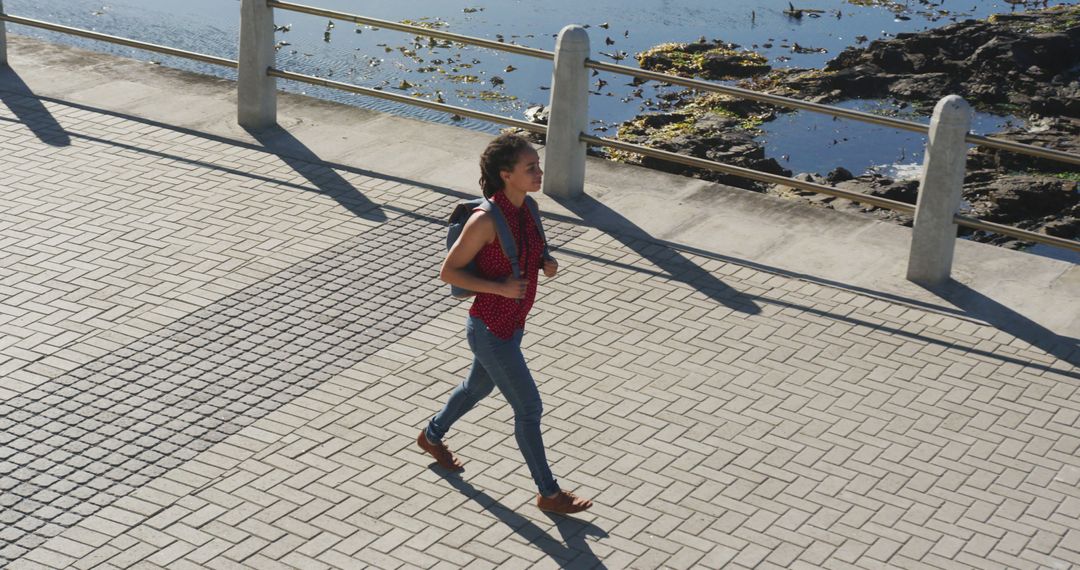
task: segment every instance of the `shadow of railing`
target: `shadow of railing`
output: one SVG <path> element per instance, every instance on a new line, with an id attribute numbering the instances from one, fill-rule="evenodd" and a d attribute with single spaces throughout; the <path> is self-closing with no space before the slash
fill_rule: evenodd
<path id="1" fill-rule="evenodd" d="M 497 518 L 525 540 L 539 548 L 562 568 L 575 570 L 598 569 L 607 568 L 589 547 L 584 537 L 589 536 L 605 538 L 609 535 L 594 524 L 568 516 L 548 515 L 553 521 L 566 544 L 554 538 L 530 520 L 508 508 L 486 493 L 476 488 L 456 473 L 449 473 L 432 464 L 431 470 L 468 498 L 474 501 Z"/>
<path id="2" fill-rule="evenodd" d="M 1008 307 L 978 291 L 960 282 L 951 279 L 942 286 L 925 288 L 964 311 L 966 315 L 983 321 L 1006 333 L 1035 347 L 1074 367 L 1080 366 L 1080 340 L 1057 334 Z M 1080 380 L 1080 373 L 1053 369 L 1057 374 Z"/>
<path id="3" fill-rule="evenodd" d="M 59 147 L 69 146 L 71 142 L 69 135 L 43 104 L 41 99 L 35 96 L 32 90 L 22 79 L 15 70 L 10 67 L 0 66 L 0 101 L 11 110 L 22 124 L 26 125 L 37 138 L 48 145 Z"/>
<path id="4" fill-rule="evenodd" d="M 1054 333 L 1010 309 L 956 282 L 937 294 L 944 302 L 934 303 L 796 272 L 666 241 L 651 236 L 591 197 L 581 201 L 558 200 L 577 217 L 545 212 L 544 217 L 559 222 L 584 225 L 603 229 L 657 266 L 661 271 L 602 258 L 565 248 L 559 250 L 577 257 L 686 283 L 729 306 L 751 314 L 761 313 L 760 304 L 773 304 L 806 311 L 824 317 L 921 341 L 965 351 L 999 360 L 1080 379 L 1080 373 L 1012 356 L 960 345 L 900 328 L 866 321 L 801 304 L 739 293 L 685 257 L 683 252 L 822 285 L 842 289 L 961 318 L 969 318 L 986 322 L 1051 354 L 1075 367 L 1080 358 L 1075 351 L 1077 341 Z M 319 179 L 325 176 L 341 178 L 337 171 L 406 184 L 445 195 L 464 199 L 475 198 L 474 194 L 350 165 L 323 161 L 301 144 L 292 147 L 292 152 L 306 153 L 304 160 L 286 153 L 287 144 L 267 148 L 265 142 L 260 145 L 127 114 L 26 92 L 14 95 L 9 99 L 38 99 L 78 109 L 126 119 L 214 141 L 274 154 L 291 163 L 303 176 L 305 172 Z M 110 145 L 305 191 L 312 191 L 312 187 L 273 177 L 93 136 L 71 132 L 72 137 Z M 378 210 L 364 210 L 356 200 L 348 200 L 359 214 L 370 219 L 373 212 L 382 217 L 386 211 L 427 219 L 408 208 L 385 204 Z M 344 179 L 328 186 L 330 190 L 370 201 Z M 603 223 L 602 216 L 609 216 L 616 224 Z M 299 161 L 318 161 L 311 168 Z M 324 191 L 320 185 L 314 191 Z"/>
<path id="5" fill-rule="evenodd" d="M 387 217 L 380 207 L 369 199 L 299 140 L 284 128 L 276 125 L 261 129 L 244 129 L 268 151 L 277 156 L 316 187 L 319 192 L 332 198 L 343 207 L 358 217 L 377 222 L 387 221 Z"/>
<path id="6" fill-rule="evenodd" d="M 660 245 L 655 238 L 617 212 L 590 196 L 583 194 L 576 198 L 566 198 L 552 197 L 555 201 L 586 223 L 595 227 L 616 227 L 616 231 L 609 231 L 609 235 L 663 271 L 669 278 L 686 283 L 704 295 L 734 310 L 753 315 L 761 313 L 761 308 L 753 301 L 753 297 L 739 292 L 693 262 L 674 249 Z M 601 225 L 597 220 L 604 220 Z"/>

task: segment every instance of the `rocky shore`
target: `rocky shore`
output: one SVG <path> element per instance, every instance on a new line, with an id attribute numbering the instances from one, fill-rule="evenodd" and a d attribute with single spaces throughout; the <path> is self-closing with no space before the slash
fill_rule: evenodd
<path id="1" fill-rule="evenodd" d="M 892 100 L 895 108 L 928 112 L 940 97 L 953 93 L 961 95 L 977 110 L 1028 117 L 1023 128 L 1011 128 L 991 136 L 1080 154 L 1080 6 L 1073 5 L 966 21 L 919 33 L 903 34 L 845 50 L 820 69 L 770 69 L 762 56 L 718 40 L 660 46 L 637 55 L 641 68 L 714 80 L 742 79 L 740 86 L 799 99 L 829 103 L 852 99 Z M 895 180 L 872 173 L 854 175 L 839 167 L 827 173 L 790 173 L 775 158 L 765 156 L 764 147 L 755 140 L 757 126 L 787 110 L 715 94 L 704 95 L 687 91 L 669 98 L 658 109 L 621 124 L 616 139 L 768 172 L 805 179 L 912 203 L 916 202 L 918 180 Z M 969 155 L 962 210 L 979 218 L 1071 239 L 1080 239 L 1080 167 L 977 147 Z M 611 158 L 813 203 L 822 207 L 863 212 L 909 226 L 911 217 L 842 200 L 764 184 L 615 151 Z M 1029 245 L 1001 236 L 975 234 L 970 238 L 1014 248 Z"/>

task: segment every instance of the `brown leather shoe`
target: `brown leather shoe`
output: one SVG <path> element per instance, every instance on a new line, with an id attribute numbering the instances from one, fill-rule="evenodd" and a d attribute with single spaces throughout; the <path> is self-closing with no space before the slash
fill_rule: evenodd
<path id="1" fill-rule="evenodd" d="M 550 512 L 561 514 L 571 514 L 580 512 L 589 509 L 593 504 L 591 500 L 579 497 L 567 491 L 560 491 L 558 494 L 550 498 L 538 494 L 537 501 L 537 505 L 540 510 Z"/>
<path id="2" fill-rule="evenodd" d="M 448 448 L 444 443 L 432 443 L 428 441 L 425 434 L 425 430 L 422 430 L 419 435 L 417 441 L 420 448 L 434 457 L 438 464 L 444 468 L 451 471 L 463 471 L 463 464 Z"/>

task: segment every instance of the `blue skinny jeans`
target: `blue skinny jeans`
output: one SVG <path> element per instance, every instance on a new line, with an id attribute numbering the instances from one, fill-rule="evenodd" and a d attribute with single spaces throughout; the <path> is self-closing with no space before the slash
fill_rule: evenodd
<path id="1" fill-rule="evenodd" d="M 472 368 L 463 382 L 453 390 L 443 409 L 432 418 L 426 430 L 426 437 L 433 442 L 440 442 L 454 423 L 486 396 L 497 386 L 514 411 L 515 419 L 514 433 L 517 443 L 539 492 L 546 496 L 559 492 L 560 488 L 556 482 L 547 461 L 541 431 L 542 402 L 535 382 L 528 368 L 521 350 L 522 330 L 518 329 L 510 339 L 502 339 L 490 332 L 482 320 L 469 316 L 466 324 L 467 338 L 474 357 Z"/>

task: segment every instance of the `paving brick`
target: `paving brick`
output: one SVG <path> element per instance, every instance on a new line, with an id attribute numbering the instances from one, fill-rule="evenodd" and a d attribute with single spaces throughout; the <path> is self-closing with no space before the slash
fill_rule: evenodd
<path id="1" fill-rule="evenodd" d="M 545 399 L 548 454 L 561 481 L 596 498 L 599 505 L 580 520 L 546 518 L 531 506 L 533 491 L 512 436 L 512 413 L 498 395 L 469 412 L 450 441 L 470 464 L 461 478 L 445 476 L 425 463 L 411 438 L 468 369 L 470 359 L 460 331 L 466 307 L 446 299 L 435 277 L 445 210 L 455 199 L 427 188 L 319 164 L 284 161 L 264 150 L 45 101 L 64 128 L 100 133 L 61 161 L 34 156 L 42 143 L 18 127 L 0 131 L 0 143 L 30 152 L 0 154 L 0 166 L 18 159 L 17 207 L 0 214 L 0 250 L 15 261 L 0 279 L 0 330 L 15 340 L 0 346 L 0 418 L 0 513 L 12 539 L 0 561 L 30 564 L 51 552 L 77 558 L 82 567 L 350 567 L 357 559 L 379 567 L 544 567 L 605 565 L 609 567 L 1010 567 L 1077 563 L 1074 452 L 1079 411 L 1068 363 L 989 325 L 752 266 L 676 251 L 666 245 L 549 221 L 565 270 L 538 301 L 524 346 Z M 386 221 L 364 220 L 310 187 L 298 167 L 345 180 L 376 203 L 394 205 Z M 134 141 L 197 163 L 110 147 L 108 138 Z M 81 206 L 62 210 L 33 191 L 51 179 L 55 199 Z M 68 530 L 49 541 L 27 525 Z M 107 204 L 113 209 L 86 218 L 86 205 Z M 86 193 L 79 168 L 95 169 Z M 395 314 L 415 304 L 410 320 Z M 717 296 L 715 279 L 731 290 Z"/>

